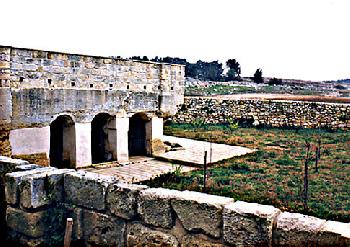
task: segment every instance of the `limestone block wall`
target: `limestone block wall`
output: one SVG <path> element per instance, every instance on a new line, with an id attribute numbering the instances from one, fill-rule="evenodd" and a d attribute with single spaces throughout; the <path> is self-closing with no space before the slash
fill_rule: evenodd
<path id="1" fill-rule="evenodd" d="M 247 121 L 255 125 L 265 126 L 280 127 L 324 128 L 335 129 L 350 130 L 350 104 L 323 103 L 309 102 L 283 101 L 251 100 L 223 100 L 215 98 L 186 97 L 184 104 L 179 112 L 173 117 L 173 121 L 179 123 L 190 123 L 197 119 L 202 119 L 209 123 L 226 123 L 229 121 Z"/>
<path id="2" fill-rule="evenodd" d="M 184 65 L 159 63 L 83 55 L 68 54 L 55 52 L 0 46 L 0 123 L 10 121 L 14 127 L 30 127 L 33 123 L 45 125 L 50 123 L 51 117 L 61 113 L 68 113 L 76 114 L 84 120 L 92 117 L 98 113 L 103 112 L 114 114 L 124 111 L 130 113 L 141 112 L 155 112 L 160 111 L 174 113 L 183 102 L 184 88 Z"/>
<path id="3" fill-rule="evenodd" d="M 123 183 L 112 177 L 99 175 L 82 171 L 78 171 L 63 169 L 30 167 L 27 163 L 19 165 L 17 161 L 13 161 L 12 167 L 26 167 L 32 170 L 26 170 L 2 173 L 5 188 L 4 192 L 7 205 L 6 212 L 7 238 L 15 242 L 28 246 L 62 244 L 61 239 L 64 233 L 64 225 L 66 217 L 72 217 L 74 222 L 72 239 L 86 246 L 232 246 L 350 246 L 350 224 L 323 220 L 313 217 L 295 213 L 282 212 L 272 206 L 249 203 L 238 201 L 228 198 L 187 191 L 178 191 Z M 8 167 L 12 160 L 0 158 L 0 167 Z"/>

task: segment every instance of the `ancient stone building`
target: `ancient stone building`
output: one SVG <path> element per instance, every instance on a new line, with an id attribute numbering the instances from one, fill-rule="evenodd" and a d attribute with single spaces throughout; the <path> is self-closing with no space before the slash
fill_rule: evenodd
<path id="1" fill-rule="evenodd" d="M 73 168 L 113 160 L 120 162 L 127 162 L 130 155 L 150 155 L 152 151 L 152 140 L 162 137 L 163 120 L 158 117 L 162 114 L 174 114 L 178 106 L 183 103 L 184 87 L 184 66 L 180 65 L 139 61 L 53 52 L 0 46 L 0 124 L 1 128 L 0 143 L 0 155 L 14 156 L 33 155 L 45 155 L 52 166 Z"/>

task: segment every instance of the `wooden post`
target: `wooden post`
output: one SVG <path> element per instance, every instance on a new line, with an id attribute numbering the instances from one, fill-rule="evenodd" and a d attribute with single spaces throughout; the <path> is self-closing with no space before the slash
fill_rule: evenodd
<path id="1" fill-rule="evenodd" d="M 203 183 L 204 191 L 206 191 L 206 180 L 207 164 L 207 151 L 205 151 L 204 154 L 204 178 Z"/>
<path id="2" fill-rule="evenodd" d="M 304 165 L 304 195 L 303 202 L 304 210 L 307 211 L 308 211 L 308 204 L 307 206 L 308 200 L 308 189 L 309 181 L 308 172 L 308 168 L 310 157 L 310 151 L 311 145 L 307 140 L 306 143 L 306 157 Z"/>
<path id="3" fill-rule="evenodd" d="M 212 142 L 210 142 L 210 165 L 212 162 Z"/>
<path id="4" fill-rule="evenodd" d="M 317 142 L 315 157 L 315 172 L 318 173 L 318 166 L 321 154 L 321 139 L 319 135 Z"/>
<path id="5" fill-rule="evenodd" d="M 73 219 L 71 218 L 67 218 L 66 223 L 66 227 L 64 239 L 64 247 L 70 247 L 70 245 L 72 233 Z"/>

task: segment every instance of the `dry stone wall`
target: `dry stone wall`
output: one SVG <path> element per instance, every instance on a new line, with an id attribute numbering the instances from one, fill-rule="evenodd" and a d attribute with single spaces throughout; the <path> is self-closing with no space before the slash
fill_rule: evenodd
<path id="1" fill-rule="evenodd" d="M 172 118 L 174 122 L 181 123 L 192 123 L 196 120 L 201 119 L 208 123 L 226 123 L 232 121 L 237 121 L 240 123 L 249 123 L 258 126 L 287 127 L 316 128 L 320 128 L 350 130 L 350 104 L 323 103 L 309 102 L 287 101 L 248 100 L 223 100 L 215 98 L 209 98 L 187 97 L 180 111 Z"/>
<path id="2" fill-rule="evenodd" d="M 229 246 L 350 246 L 350 224 L 328 221 L 309 216 L 293 213 L 283 212 L 272 206 L 235 201 L 229 198 L 188 191 L 178 191 L 123 183 L 112 177 L 81 171 L 50 168 L 38 168 L 23 161 L 0 157 L 0 163 L 7 207 L 6 212 L 7 238 L 26 246 L 45 246 L 60 243 L 64 230 L 65 217 L 73 217 L 73 240 L 85 246 L 214 246 L 218 247 Z"/>

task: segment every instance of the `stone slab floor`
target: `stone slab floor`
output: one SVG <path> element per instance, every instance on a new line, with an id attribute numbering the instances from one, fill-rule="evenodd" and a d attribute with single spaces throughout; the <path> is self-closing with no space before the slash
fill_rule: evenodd
<path id="1" fill-rule="evenodd" d="M 192 140 L 192 139 L 181 138 L 169 136 L 164 136 L 163 141 L 180 144 L 183 147 L 179 150 L 171 151 L 158 156 L 162 159 L 168 161 L 160 161 L 155 158 L 140 156 L 130 157 L 130 161 L 129 164 L 124 164 L 110 163 L 106 165 L 100 165 L 93 167 L 86 168 L 85 170 L 99 174 L 115 176 L 119 179 L 129 183 L 144 181 L 169 172 L 174 172 L 178 166 L 175 162 L 193 163 L 198 167 L 198 165 L 203 165 L 204 161 L 204 150 L 208 151 L 208 163 L 210 163 L 210 149 L 212 149 L 212 153 L 211 162 L 214 163 L 226 159 L 251 153 L 255 151 L 255 150 L 237 146 L 228 146 L 230 145 L 212 143 L 212 145 L 208 142 Z M 181 169 L 182 172 L 187 172 L 198 168 L 185 165 Z"/>
<path id="2" fill-rule="evenodd" d="M 207 151 L 207 163 L 215 163 L 222 160 L 228 159 L 233 157 L 245 155 L 250 153 L 255 152 L 255 150 L 239 146 L 232 146 L 224 144 L 211 143 L 204 141 L 200 141 L 184 138 L 180 138 L 172 136 L 164 136 L 162 141 L 167 141 L 171 143 L 175 143 L 180 144 L 183 148 L 183 150 L 171 151 L 158 156 L 170 161 L 178 161 L 188 163 L 193 163 L 197 165 L 204 165 L 204 152 Z M 212 150 L 212 155 L 210 155 L 210 150 Z"/>

